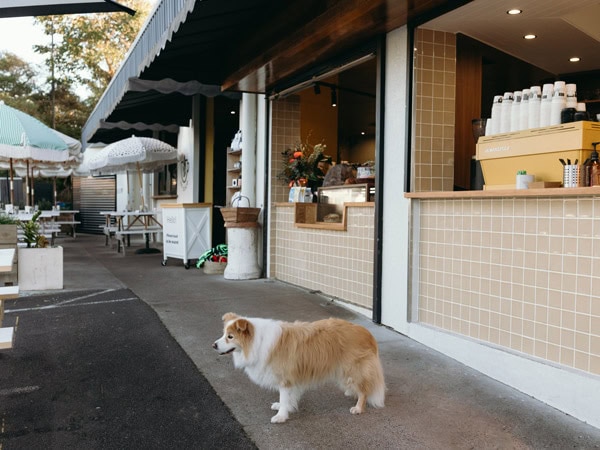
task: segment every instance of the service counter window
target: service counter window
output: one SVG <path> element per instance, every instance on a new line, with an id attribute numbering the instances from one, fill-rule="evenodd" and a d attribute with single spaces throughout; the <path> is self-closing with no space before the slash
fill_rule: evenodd
<path id="1" fill-rule="evenodd" d="M 548 6 L 541 3 L 519 15 L 499 14 L 486 4 L 492 4 L 492 0 L 483 0 L 466 4 L 422 24 L 414 29 L 413 71 L 411 157 L 411 192 L 463 191 L 468 190 L 516 190 L 516 174 L 525 171 L 545 188 L 563 182 L 563 169 L 558 159 L 578 159 L 580 164 L 590 155 L 595 137 L 593 132 L 579 144 L 575 140 L 562 147 L 552 127 L 571 124 L 577 121 L 596 121 L 600 112 L 600 64 L 596 58 L 570 60 L 582 48 L 576 37 L 581 21 L 587 10 L 578 4 L 564 13 L 572 18 L 579 14 L 577 21 L 568 20 L 566 15 L 558 14 L 556 22 L 543 31 L 535 18 Z M 555 28 L 560 25 L 573 27 L 572 32 L 561 32 L 562 48 L 539 47 L 539 51 L 531 52 L 536 39 L 526 46 L 522 34 L 510 29 L 517 21 L 532 34 L 558 35 Z M 564 152 L 565 148 L 578 153 L 574 157 Z M 481 149 L 482 141 L 489 143 L 489 148 Z M 499 160 L 491 162 L 484 152 Z M 489 141 L 503 135 L 502 142 Z M 548 153 L 546 161 L 539 157 L 542 153 Z M 600 44 L 595 40 L 596 52 L 600 49 Z M 542 108 L 542 99 L 549 100 Z"/>
<path id="2" fill-rule="evenodd" d="M 318 188 L 317 203 L 305 203 L 299 202 L 295 203 L 295 223 L 297 227 L 330 229 L 339 230 L 346 230 L 347 205 L 368 202 L 374 198 L 374 188 L 372 183 L 360 184 L 344 185 Z"/>

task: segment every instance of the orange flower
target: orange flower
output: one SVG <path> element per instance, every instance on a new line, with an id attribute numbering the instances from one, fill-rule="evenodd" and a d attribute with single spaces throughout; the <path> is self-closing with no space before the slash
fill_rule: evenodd
<path id="1" fill-rule="evenodd" d="M 303 155 L 302 151 L 297 151 L 293 153 L 293 158 L 297 159 L 302 157 Z"/>

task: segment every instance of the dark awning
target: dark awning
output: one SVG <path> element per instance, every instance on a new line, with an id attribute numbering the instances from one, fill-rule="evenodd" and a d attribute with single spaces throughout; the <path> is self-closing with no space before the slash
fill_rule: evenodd
<path id="1" fill-rule="evenodd" d="M 446 7 L 456 8 L 469 1 L 432 0 L 420 2 L 405 0 L 340 0 L 329 2 L 317 0 L 161 0 L 146 27 L 137 38 L 124 62 L 91 115 L 83 131 L 83 140 L 91 142 L 98 138 L 94 136 L 101 120 L 114 121 L 116 116 L 127 122 L 139 122 L 140 109 L 126 107 L 126 103 L 133 101 L 140 105 L 138 97 L 130 95 L 130 79 L 161 81 L 166 79 L 183 84 L 193 81 L 206 88 L 207 92 L 229 91 L 262 93 L 269 92 L 277 85 L 294 79 L 300 73 L 321 65 L 344 53 L 350 52 L 367 42 L 439 8 Z M 156 107 L 153 113 L 157 123 L 177 123 L 173 114 L 178 115 L 182 111 Z M 191 119 L 191 109 L 183 109 L 184 113 Z"/>
<path id="2" fill-rule="evenodd" d="M 0 18 L 54 15 L 108 12 L 126 12 L 131 15 L 135 14 L 135 11 L 112 0 L 13 0 L 3 0 L 0 4 Z"/>

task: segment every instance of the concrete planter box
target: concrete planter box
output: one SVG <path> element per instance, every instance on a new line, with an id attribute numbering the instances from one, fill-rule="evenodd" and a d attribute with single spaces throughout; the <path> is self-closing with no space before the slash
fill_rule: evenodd
<path id="1" fill-rule="evenodd" d="M 18 276 L 19 289 L 23 291 L 42 290 L 63 289 L 63 248 L 59 246 L 58 247 L 38 248 L 18 248 L 19 269 Z"/>

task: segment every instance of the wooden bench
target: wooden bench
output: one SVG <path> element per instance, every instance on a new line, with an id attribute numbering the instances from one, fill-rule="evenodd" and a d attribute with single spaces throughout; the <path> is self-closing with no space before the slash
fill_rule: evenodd
<path id="1" fill-rule="evenodd" d="M 14 327 L 4 327 L 0 329 L 0 349 L 9 349 L 13 347 L 14 337 Z"/>
<path id="2" fill-rule="evenodd" d="M 162 228 L 159 226 L 150 226 L 148 227 L 134 227 L 126 230 L 116 231 L 115 234 L 115 238 L 117 241 L 117 251 L 120 252 L 121 245 L 123 248 L 123 252 L 125 255 L 125 249 L 130 243 L 130 237 L 137 235 L 142 236 L 148 239 L 147 235 L 162 232 Z"/>
<path id="3" fill-rule="evenodd" d="M 4 317 L 4 300 L 8 299 L 17 298 L 19 295 L 19 286 L 2 286 L 0 289 L 0 349 L 9 349 L 13 347 L 14 337 L 14 327 L 1 327 Z"/>
<path id="4" fill-rule="evenodd" d="M 2 326 L 4 315 L 4 301 L 8 299 L 13 299 L 19 297 L 19 286 L 2 286 L 0 289 L 0 326 Z"/>
<path id="5" fill-rule="evenodd" d="M 108 246 L 115 234 L 118 230 L 118 227 L 115 225 L 101 225 L 99 226 L 102 230 L 105 237 L 105 246 Z"/>
<path id="6" fill-rule="evenodd" d="M 78 225 L 82 223 L 79 221 L 71 220 L 73 221 L 61 220 L 57 220 L 51 223 L 58 225 L 58 229 L 60 233 L 62 230 L 62 226 L 66 226 L 70 227 L 71 231 L 71 233 L 70 233 L 72 237 L 76 237 L 76 225 Z"/>

